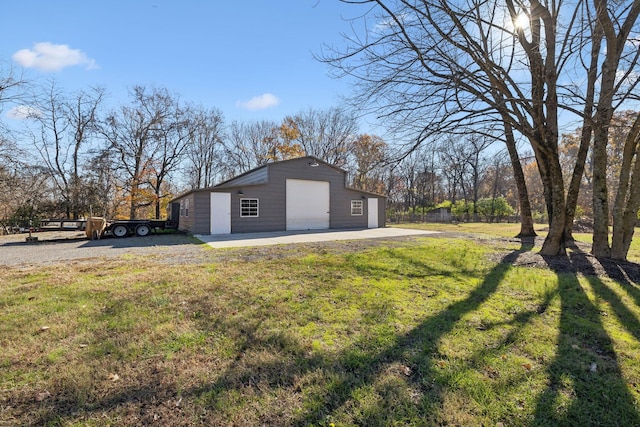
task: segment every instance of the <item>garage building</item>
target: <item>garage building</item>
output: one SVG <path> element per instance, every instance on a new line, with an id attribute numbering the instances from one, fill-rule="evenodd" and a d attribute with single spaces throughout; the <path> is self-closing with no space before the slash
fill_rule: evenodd
<path id="1" fill-rule="evenodd" d="M 385 196 L 347 187 L 347 175 L 345 171 L 313 157 L 309 156 L 270 163 L 252 170 L 212 187 L 190 191 L 171 201 L 172 219 L 178 221 L 178 229 L 193 234 L 223 234 L 268 231 L 367 228 L 385 227 Z"/>

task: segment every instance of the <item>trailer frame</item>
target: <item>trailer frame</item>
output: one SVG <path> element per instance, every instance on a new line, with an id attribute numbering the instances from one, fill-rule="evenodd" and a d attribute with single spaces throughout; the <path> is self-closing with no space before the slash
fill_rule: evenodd
<path id="1" fill-rule="evenodd" d="M 121 238 L 133 235 L 141 237 L 147 236 L 155 232 L 159 229 L 177 229 L 176 225 L 170 221 L 164 220 L 149 220 L 141 219 L 139 220 L 119 220 L 107 221 L 107 224 L 102 234 L 105 235 L 111 235 L 114 237 Z"/>

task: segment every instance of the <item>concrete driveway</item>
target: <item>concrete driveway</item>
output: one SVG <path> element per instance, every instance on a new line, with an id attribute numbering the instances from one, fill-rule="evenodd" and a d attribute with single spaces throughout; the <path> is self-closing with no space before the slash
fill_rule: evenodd
<path id="1" fill-rule="evenodd" d="M 402 228 L 396 228 L 387 227 L 383 228 L 350 230 L 316 230 L 244 233 L 220 235 L 195 235 L 196 238 L 206 243 L 214 248 L 222 248 L 256 246 L 298 243 L 321 242 L 343 240 L 350 240 L 384 238 L 437 234 L 438 232 L 432 231 Z"/>

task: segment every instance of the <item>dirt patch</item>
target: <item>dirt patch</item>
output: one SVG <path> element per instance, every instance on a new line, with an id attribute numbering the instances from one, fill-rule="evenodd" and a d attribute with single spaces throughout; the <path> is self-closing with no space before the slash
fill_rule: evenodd
<path id="1" fill-rule="evenodd" d="M 550 269 L 558 274 L 580 274 L 586 276 L 608 277 L 612 279 L 624 282 L 640 284 L 640 264 L 624 261 L 620 261 L 604 258 L 598 258 L 590 254 L 591 244 L 579 242 L 572 242 L 567 245 L 567 255 L 561 256 L 543 256 L 536 250 L 530 250 L 534 247 L 541 247 L 544 239 L 539 238 L 511 239 L 505 239 L 506 242 L 518 242 L 522 244 L 522 249 L 508 258 L 512 265 L 519 266 Z M 495 262 L 504 259 L 504 253 L 496 253 L 492 257 Z M 494 244 L 498 244 L 497 239 L 486 239 L 475 237 L 479 240 L 491 240 Z"/>

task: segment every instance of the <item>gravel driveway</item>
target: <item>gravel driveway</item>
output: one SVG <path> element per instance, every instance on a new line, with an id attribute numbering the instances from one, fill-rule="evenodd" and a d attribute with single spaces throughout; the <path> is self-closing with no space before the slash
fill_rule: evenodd
<path id="1" fill-rule="evenodd" d="M 72 231 L 60 231 L 33 233 L 39 241 L 31 243 L 26 242 L 27 234 L 0 236 L 0 266 L 38 266 L 55 263 L 65 263 L 99 259 L 118 258 L 124 256 L 139 256 L 152 257 L 165 264 L 189 264 L 240 257 L 250 258 L 258 256 L 295 256 L 297 252 L 285 247 L 292 244 L 351 251 L 376 244 L 395 242 L 435 233 L 426 231 L 396 228 L 382 228 L 368 230 L 336 231 L 307 233 L 286 232 L 278 233 L 260 233 L 223 236 L 199 236 L 202 240 L 179 233 L 160 234 L 141 237 L 133 236 L 125 238 L 108 237 L 98 240 L 88 240 L 84 233 Z M 221 248 L 229 248 L 233 251 L 217 251 Z M 234 247 L 241 252 L 233 252 Z"/>
<path id="2" fill-rule="evenodd" d="M 110 237 L 97 240 L 88 240 L 84 234 L 70 231 L 48 232 L 34 233 L 33 237 L 38 237 L 38 242 L 32 243 L 25 242 L 28 234 L 20 234 L 5 236 L 0 236 L 0 266 L 30 266 L 51 263 L 59 263 L 98 258 L 111 258 L 132 255 L 158 256 L 169 262 L 173 260 L 178 261 L 185 258 L 196 260 L 206 258 L 206 253 L 201 242 L 195 238 L 178 233 L 153 235 L 142 237 L 114 238 Z"/>

